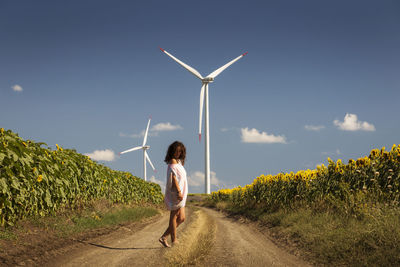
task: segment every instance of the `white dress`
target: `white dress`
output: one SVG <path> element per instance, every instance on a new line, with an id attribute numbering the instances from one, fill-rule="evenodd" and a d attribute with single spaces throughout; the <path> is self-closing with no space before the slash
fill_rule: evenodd
<path id="1" fill-rule="evenodd" d="M 187 177 L 186 171 L 180 161 L 176 164 L 168 164 L 167 173 L 167 181 L 165 190 L 165 194 L 164 201 L 169 211 L 170 210 L 176 210 L 185 206 L 188 192 Z M 183 196 L 183 198 L 180 202 L 178 199 L 178 194 L 176 189 L 173 185 L 172 177 L 170 176 L 172 171 L 175 175 L 180 189 Z"/>

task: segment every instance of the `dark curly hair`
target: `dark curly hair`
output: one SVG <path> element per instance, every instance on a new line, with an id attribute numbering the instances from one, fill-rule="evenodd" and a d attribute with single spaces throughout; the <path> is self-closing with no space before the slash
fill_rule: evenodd
<path id="1" fill-rule="evenodd" d="M 174 158 L 175 152 L 178 150 L 176 149 L 180 149 L 180 155 L 178 159 L 181 160 L 182 165 L 184 165 L 186 156 L 186 149 L 183 143 L 179 142 L 180 141 L 176 141 L 169 145 L 166 156 L 164 162 L 168 164 L 170 163 L 170 161 Z"/>

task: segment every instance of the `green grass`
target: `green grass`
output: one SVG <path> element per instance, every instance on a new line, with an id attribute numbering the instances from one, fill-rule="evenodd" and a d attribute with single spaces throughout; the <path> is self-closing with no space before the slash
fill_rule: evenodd
<path id="1" fill-rule="evenodd" d="M 94 209 L 89 209 L 76 213 L 58 216 L 48 217 L 37 219 L 34 224 L 42 228 L 55 230 L 56 234 L 65 237 L 70 235 L 92 230 L 94 229 L 110 227 L 126 223 L 135 222 L 159 214 L 159 211 L 155 208 L 151 207 L 129 206 L 124 206 L 120 207 L 115 207 L 111 209 L 102 210 Z"/>
<path id="2" fill-rule="evenodd" d="M 400 210 L 396 208 L 383 208 L 372 210 L 367 216 L 360 218 L 348 217 L 348 218 L 327 212 L 319 213 L 314 212 L 308 209 L 300 209 L 293 211 L 280 211 L 270 214 L 262 214 L 259 218 L 260 221 L 270 225 L 273 231 L 295 243 L 301 248 L 305 250 L 318 264 L 329 265 L 364 266 L 400 266 Z"/>
<path id="3" fill-rule="evenodd" d="M 317 211 L 311 208 L 299 207 L 295 209 L 282 209 L 275 212 L 266 212 L 260 209 L 246 209 L 234 207 L 228 202 L 220 202 L 216 203 L 204 202 L 205 205 L 234 214 L 247 217 L 260 222 L 268 227 L 281 241 L 292 244 L 302 251 L 310 260 L 318 265 L 333 266 L 400 266 L 400 208 L 386 205 L 376 206 L 363 205 L 362 216 L 346 216 L 333 211 Z"/>
<path id="4" fill-rule="evenodd" d="M 0 239 L 5 240 L 15 240 L 17 237 L 15 233 L 9 229 L 2 228 L 1 230 L 0 228 Z"/>
<path id="5" fill-rule="evenodd" d="M 121 205 L 114 205 L 104 200 L 102 201 L 93 202 L 91 206 L 83 207 L 77 210 L 67 210 L 59 214 L 42 217 L 32 217 L 24 220 L 11 227 L 0 227 L 0 240 L 18 240 L 18 236 L 20 232 L 30 231 L 34 228 L 39 231 L 50 231 L 61 237 L 65 237 L 76 234 L 89 231 L 95 229 L 111 227 L 123 224 L 139 221 L 159 214 L 158 206 L 152 205 L 143 206 Z"/>
<path id="6" fill-rule="evenodd" d="M 81 232 L 87 230 L 110 226 L 112 226 L 129 222 L 134 222 L 149 217 L 159 214 L 159 213 L 156 209 L 149 207 L 134 207 L 130 208 L 124 207 L 124 208 L 114 211 L 103 213 L 97 212 L 99 213 L 93 212 L 88 215 L 84 216 L 76 216 L 71 219 L 73 224 L 68 226 L 65 232 Z"/>

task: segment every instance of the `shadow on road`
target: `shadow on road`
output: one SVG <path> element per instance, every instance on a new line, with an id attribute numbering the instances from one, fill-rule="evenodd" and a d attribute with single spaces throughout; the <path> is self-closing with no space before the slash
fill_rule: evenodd
<path id="1" fill-rule="evenodd" d="M 123 248 L 111 247 L 99 244 L 91 243 L 92 242 L 87 242 L 79 240 L 76 241 L 84 244 L 93 246 L 107 249 L 116 250 L 131 250 L 148 249 L 161 249 L 164 247 L 141 247 Z"/>

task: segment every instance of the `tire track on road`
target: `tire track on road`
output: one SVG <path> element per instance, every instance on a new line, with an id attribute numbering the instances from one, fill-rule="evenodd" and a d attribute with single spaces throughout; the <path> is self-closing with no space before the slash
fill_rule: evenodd
<path id="1" fill-rule="evenodd" d="M 214 246 L 210 254 L 205 257 L 204 266 L 311 266 L 310 264 L 280 248 L 269 239 L 269 237 L 254 227 L 250 227 L 249 225 L 234 221 L 233 219 L 228 218 L 223 214 L 214 210 L 206 208 L 201 208 L 206 214 L 215 220 L 216 224 L 216 237 Z"/>

